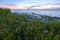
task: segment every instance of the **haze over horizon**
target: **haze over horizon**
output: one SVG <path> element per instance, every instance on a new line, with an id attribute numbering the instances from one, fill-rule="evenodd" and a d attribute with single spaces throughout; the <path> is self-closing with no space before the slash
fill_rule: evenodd
<path id="1" fill-rule="evenodd" d="M 0 0 L 0 9 L 2 7 L 3 8 L 16 9 L 60 9 L 60 0 Z"/>

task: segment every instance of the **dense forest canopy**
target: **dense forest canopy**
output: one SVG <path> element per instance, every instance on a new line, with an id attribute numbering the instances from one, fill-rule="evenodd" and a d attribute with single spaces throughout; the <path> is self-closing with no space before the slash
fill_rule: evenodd
<path id="1" fill-rule="evenodd" d="M 0 8 L 0 40 L 60 40 L 60 22 L 54 21 L 52 21 L 47 24 L 43 22 L 36 20 L 31 21 L 27 20 L 24 18 L 26 16 L 22 17 L 21 16 L 14 14 L 16 13 L 10 13 L 12 12 L 8 9 L 4 9 Z"/>

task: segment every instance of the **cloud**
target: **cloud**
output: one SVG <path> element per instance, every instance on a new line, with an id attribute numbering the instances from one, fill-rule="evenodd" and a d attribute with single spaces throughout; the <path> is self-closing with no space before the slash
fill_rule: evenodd
<path id="1" fill-rule="evenodd" d="M 31 8 L 28 9 L 53 9 L 60 8 L 60 2 L 51 2 L 45 1 L 47 2 L 42 1 L 44 2 L 39 3 L 41 2 L 36 2 L 35 5 L 29 7 Z"/>
<path id="2" fill-rule="evenodd" d="M 0 4 L 0 8 L 4 8 L 13 9 L 28 9 L 26 7 L 18 6 L 6 4 Z"/>
<path id="3" fill-rule="evenodd" d="M 60 5 L 43 5 L 41 6 L 34 6 L 29 9 L 53 9 L 60 8 Z"/>
<path id="4" fill-rule="evenodd" d="M 57 5 L 54 4 L 44 5 L 40 5 L 28 4 L 30 5 L 26 4 L 26 6 L 24 5 L 20 6 L 22 5 L 18 6 L 9 4 L 0 4 L 0 8 L 4 8 L 15 9 L 24 9 L 22 10 L 27 9 L 60 9 L 60 5 L 55 4 Z"/>

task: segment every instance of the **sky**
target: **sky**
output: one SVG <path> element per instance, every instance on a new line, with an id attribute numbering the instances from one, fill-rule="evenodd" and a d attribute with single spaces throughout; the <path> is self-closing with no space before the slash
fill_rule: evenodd
<path id="1" fill-rule="evenodd" d="M 0 7 L 4 8 L 15 9 L 60 9 L 60 0 L 0 0 Z"/>

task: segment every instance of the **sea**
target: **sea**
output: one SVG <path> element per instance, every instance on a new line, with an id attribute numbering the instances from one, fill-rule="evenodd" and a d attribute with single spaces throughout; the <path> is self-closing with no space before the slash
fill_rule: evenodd
<path id="1" fill-rule="evenodd" d="M 56 17 L 60 17 L 60 10 L 11 10 L 11 12 L 18 13 L 33 13 L 45 15 Z"/>

